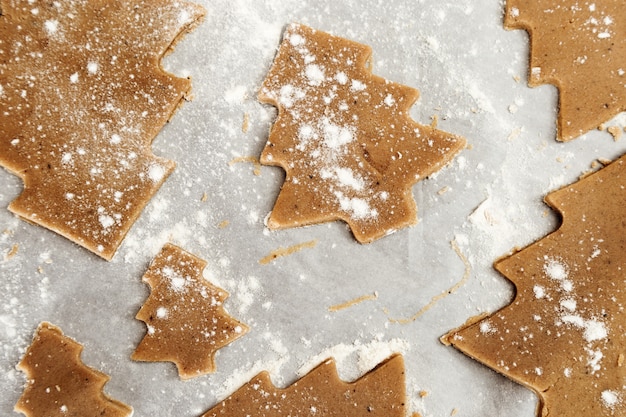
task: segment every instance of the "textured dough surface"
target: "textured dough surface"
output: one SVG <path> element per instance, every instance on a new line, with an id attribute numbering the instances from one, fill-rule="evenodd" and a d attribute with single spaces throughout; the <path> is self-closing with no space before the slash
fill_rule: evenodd
<path id="1" fill-rule="evenodd" d="M 565 187 L 547 196 L 546 201 L 562 215 L 563 222 L 558 230 L 516 253 L 497 262 L 495 268 L 513 282 L 516 288 L 516 295 L 512 303 L 494 314 L 472 322 L 444 337 L 444 341 L 488 366 L 537 392 L 542 402 L 541 416 L 624 416 L 626 397 L 624 355 L 626 351 L 625 289 L 626 259 L 623 252 L 626 245 L 626 156 L 570 186 Z"/>
<path id="2" fill-rule="evenodd" d="M 154 156 L 150 149 L 151 142 L 191 90 L 191 80 L 173 77 L 160 68 L 160 60 L 181 34 L 194 26 L 204 14 L 204 9 L 191 3 L 165 0 L 133 0 L 115 1 L 95 0 L 71 2 L 50 2 L 2 1 L 0 19 L 0 107 L 0 164 L 23 179 L 24 189 L 20 196 L 10 204 L 9 209 L 24 219 L 55 231 L 106 259 L 111 259 L 126 234 L 146 204 L 174 168 L 173 162 Z"/>
<path id="3" fill-rule="evenodd" d="M 526 0 L 507 0 L 505 27 L 511 29 L 526 29 L 530 36 L 530 56 L 529 85 L 534 86 L 549 83 L 558 87 L 560 93 L 557 138 L 563 141 L 571 140 L 598 127 L 626 109 L 626 11 L 623 0 L 606 0 L 566 1 L 538 0 L 530 2 Z"/>
<path id="4" fill-rule="evenodd" d="M 24 393 L 15 407 L 16 411 L 21 412 L 28 417 L 103 417 L 124 417 L 132 415 L 132 409 L 126 405 L 111 399 L 103 394 L 102 388 L 109 379 L 107 375 L 88 367 L 81 361 L 80 356 L 83 347 L 75 341 L 64 335 L 59 328 L 49 323 L 43 322 L 38 328 L 31 345 L 18 366 L 27 376 L 28 380 Z"/>
<path id="5" fill-rule="evenodd" d="M 417 222 L 416 206 L 412 193 L 412 186 L 440 168 L 465 146 L 465 139 L 414 122 L 409 115 L 409 110 L 419 96 L 415 89 L 394 83 L 372 74 L 370 64 L 371 49 L 367 46 L 297 24 L 291 24 L 287 28 L 276 58 L 259 94 L 260 100 L 278 107 L 278 115 L 260 159 L 263 164 L 281 166 L 286 172 L 286 178 L 268 221 L 269 229 L 280 229 L 338 220 L 347 222 L 358 242 L 367 243 Z"/>
<path id="6" fill-rule="evenodd" d="M 143 277 L 143 281 L 150 286 L 151 294 L 135 317 L 146 323 L 149 330 L 132 355 L 132 359 L 140 361 L 170 361 L 176 364 L 181 379 L 188 379 L 215 371 L 214 354 L 221 348 L 239 338 L 248 331 L 248 327 L 228 315 L 222 306 L 229 294 L 205 280 L 202 275 L 206 262 L 174 245 L 167 243 L 156 257 Z"/>

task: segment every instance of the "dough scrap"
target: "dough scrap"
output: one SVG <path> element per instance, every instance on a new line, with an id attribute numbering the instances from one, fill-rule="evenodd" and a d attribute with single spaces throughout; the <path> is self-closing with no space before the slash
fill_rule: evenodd
<path id="1" fill-rule="evenodd" d="M 27 374 L 28 380 L 24 392 L 15 407 L 15 411 L 20 412 L 29 417 L 66 417 L 70 416 L 93 417 L 123 417 L 132 415 L 132 408 L 120 402 L 111 399 L 103 394 L 102 388 L 109 379 L 107 375 L 86 366 L 80 358 L 83 347 L 75 341 L 64 335 L 59 328 L 44 321 L 39 325 L 32 343 L 17 368 Z"/>
<path id="2" fill-rule="evenodd" d="M 561 141 L 569 141 L 596 128 L 626 110 L 626 11 L 622 0 L 601 0 L 570 1 L 538 0 L 531 2 L 524 0 L 507 0 L 506 6 L 505 27 L 509 29 L 525 29 L 530 34 L 530 53 L 529 86 L 536 86 L 546 83 L 554 84 L 560 91 L 557 139 Z"/>
<path id="3" fill-rule="evenodd" d="M 174 168 L 174 162 L 152 155 L 150 144 L 191 90 L 191 80 L 171 76 L 161 68 L 160 61 L 182 34 L 194 28 L 206 12 L 202 7 L 184 1 L 152 0 L 37 2 L 1 0 L 0 5 L 0 132 L 0 164 L 23 180 L 25 190 L 9 206 L 10 210 L 24 219 L 53 230 L 109 261 L 146 204 Z"/>
<path id="4" fill-rule="evenodd" d="M 273 65 L 259 92 L 259 101 L 277 106 L 278 114 L 260 159 L 262 164 L 282 167 L 286 172 L 286 178 L 267 222 L 269 229 L 281 229 L 338 220 L 347 222 L 357 240 L 362 243 L 369 243 L 394 231 L 417 223 L 416 206 L 411 189 L 414 184 L 442 167 L 465 146 L 465 139 L 414 122 L 409 115 L 409 110 L 419 96 L 415 89 L 387 81 L 371 73 L 370 47 L 298 24 L 291 24 L 287 28 Z"/>
<path id="5" fill-rule="evenodd" d="M 132 360 L 143 361 L 169 361 L 175 363 L 181 379 L 188 379 L 215 371 L 214 355 L 218 350 L 244 335 L 248 330 L 247 326 L 229 316 L 223 308 L 223 303 L 229 295 L 226 291 L 214 286 L 201 276 L 207 262 L 173 245 L 167 243 L 156 257 L 143 277 L 143 281 L 150 286 L 151 294 L 139 311 L 136 318 L 146 323 L 149 330 L 132 355 Z"/>
<path id="6" fill-rule="evenodd" d="M 222 416 L 239 417 L 255 416 L 260 417 L 282 417 L 312 415 L 318 415 L 328 417 L 406 417 L 406 396 L 404 362 L 401 355 L 394 355 L 354 382 L 348 383 L 339 379 L 334 361 L 330 359 L 325 361 L 292 385 L 284 389 L 277 388 L 273 385 L 267 372 L 262 372 L 226 399 L 205 413 L 201 417 L 218 417 Z"/>
<path id="7" fill-rule="evenodd" d="M 493 314 L 473 319 L 458 329 L 441 338 L 467 355 L 535 391 L 541 399 L 541 416 L 610 416 L 623 415 L 626 404 L 626 368 L 622 365 L 626 349 L 626 293 L 624 286 L 626 259 L 623 252 L 626 245 L 626 155 L 617 161 L 573 184 L 548 195 L 545 201 L 562 215 L 562 224 L 557 230 L 533 244 L 495 263 L 495 268 L 516 285 L 516 294 L 511 304 Z"/>

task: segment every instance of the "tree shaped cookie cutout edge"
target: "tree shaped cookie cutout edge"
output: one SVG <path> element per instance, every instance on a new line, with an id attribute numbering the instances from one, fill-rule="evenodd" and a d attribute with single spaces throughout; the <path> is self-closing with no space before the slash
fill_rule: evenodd
<path id="1" fill-rule="evenodd" d="M 272 127 L 260 160 L 265 165 L 279 166 L 285 170 L 286 177 L 267 222 L 269 229 L 282 229 L 339 220 L 346 222 L 359 242 L 368 243 L 417 222 L 416 207 L 411 187 L 448 163 L 465 145 L 465 139 L 417 123 L 410 118 L 409 111 L 418 97 L 418 90 L 379 78 L 371 72 L 371 47 L 297 24 L 287 26 L 276 57 L 259 93 L 259 101 L 278 107 L 278 115 Z"/>
<path id="2" fill-rule="evenodd" d="M 222 305 L 229 295 L 226 291 L 213 285 L 201 275 L 207 264 L 205 261 L 168 242 L 159 252 L 144 275 L 142 281 L 150 286 L 150 295 L 135 317 L 146 324 L 148 331 L 131 356 L 132 360 L 153 362 L 162 361 L 173 362 L 176 366 L 181 379 L 189 379 L 215 371 L 215 355 L 217 351 L 244 335 L 249 329 L 246 325 L 229 316 Z"/>
<path id="3" fill-rule="evenodd" d="M 110 377 L 85 365 L 80 358 L 83 346 L 63 334 L 61 329 L 44 321 L 39 325 L 32 342 L 17 367 L 27 375 L 28 381 L 23 393 L 15 407 L 15 411 L 23 413 L 26 417 L 77 415 L 88 417 L 97 417 L 103 415 L 114 417 L 126 417 L 132 415 L 132 408 L 120 402 L 109 398 L 101 391 Z"/>
<path id="4" fill-rule="evenodd" d="M 582 413 L 597 416 L 612 416 L 625 405 L 626 395 L 623 385 L 626 374 L 624 359 L 626 344 L 623 305 L 626 300 L 622 286 L 626 262 L 622 254 L 626 243 L 625 216 L 626 190 L 623 185 L 626 180 L 626 155 L 603 169 L 548 195 L 544 200 L 562 216 L 562 224 L 558 229 L 532 244 L 496 262 L 494 267 L 515 285 L 516 291 L 512 302 L 497 312 L 470 319 L 466 324 L 442 337 L 442 342 L 450 345 L 485 365 L 536 392 L 540 399 L 540 416 L 551 415 L 573 416 Z"/>
<path id="5" fill-rule="evenodd" d="M 330 358 L 320 364 L 301 378 L 286 388 L 277 388 L 271 381 L 269 373 L 263 371 L 226 399 L 204 413 L 201 417 L 218 417 L 226 414 L 233 417 L 244 417 L 258 415 L 269 417 L 285 417 L 297 415 L 314 415 L 352 417 L 364 416 L 377 417 L 406 417 L 406 395 L 404 361 L 401 355 L 395 354 L 385 360 L 360 378 L 352 382 L 344 382 L 338 376 L 334 360 Z"/>
<path id="6" fill-rule="evenodd" d="M 174 168 L 174 162 L 154 156 L 150 148 L 152 141 L 190 93 L 191 80 L 166 73 L 161 66 L 161 60 L 182 36 L 196 27 L 205 15 L 205 9 L 192 3 L 161 0 L 145 3 L 126 0 L 118 2 L 45 2 L 37 5 L 36 14 L 31 4 L 2 2 L 0 21 L 0 50 L 6 58 L 0 66 L 0 164 L 23 180 L 24 190 L 8 207 L 11 211 L 27 221 L 46 227 L 109 261 L 144 207 Z"/>
<path id="7" fill-rule="evenodd" d="M 626 110 L 626 23 L 626 14 L 622 2 L 614 0 L 598 1 L 585 1 L 578 5 L 542 0 L 531 2 L 523 0 L 507 0 L 504 26 L 508 29 L 522 29 L 528 31 L 530 42 L 529 85 L 534 87 L 546 83 L 555 85 L 559 91 L 559 101 L 557 131 L 557 141 L 570 141 L 600 126 Z"/>

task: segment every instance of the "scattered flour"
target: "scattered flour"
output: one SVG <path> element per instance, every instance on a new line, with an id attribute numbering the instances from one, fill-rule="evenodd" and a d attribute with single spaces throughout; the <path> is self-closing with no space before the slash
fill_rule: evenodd
<path id="1" fill-rule="evenodd" d="M 164 167 L 158 164 L 152 164 L 148 169 L 148 176 L 151 181 L 155 183 L 162 181 L 166 171 Z"/>
<path id="2" fill-rule="evenodd" d="M 394 353 L 404 353 L 410 351 L 410 345 L 406 340 L 398 339 L 393 339 L 389 341 L 384 341 L 374 340 L 368 343 L 364 344 L 358 341 L 352 344 L 339 344 L 329 348 L 317 355 L 311 358 L 301 366 L 297 373 L 301 377 L 308 373 L 314 368 L 325 360 L 332 357 L 336 361 L 339 377 L 345 381 L 352 381 L 357 379 Z"/>
<path id="3" fill-rule="evenodd" d="M 247 97 L 248 93 L 248 87 L 245 85 L 239 85 L 232 87 L 226 91 L 224 97 L 225 101 L 230 105 L 239 105 L 243 104 Z"/>
<path id="4" fill-rule="evenodd" d="M 601 398 L 604 405 L 609 408 L 613 408 L 621 402 L 619 394 L 613 391 L 609 390 L 606 390 L 601 393 Z"/>
<path id="5" fill-rule="evenodd" d="M 46 31 L 50 36 L 55 34 L 58 31 L 59 27 L 59 22 L 56 20 L 48 20 L 44 23 L 44 27 Z"/>
<path id="6" fill-rule="evenodd" d="M 544 271 L 549 278 L 555 280 L 561 281 L 567 279 L 568 275 L 567 266 L 561 263 L 558 259 L 546 258 L 546 262 L 544 265 Z"/>
<path id="7" fill-rule="evenodd" d="M 282 380 L 279 376 L 282 368 L 290 359 L 289 351 L 275 334 L 265 333 L 263 337 L 264 342 L 269 344 L 271 357 L 258 360 L 253 363 L 249 363 L 243 364 L 240 368 L 235 370 L 230 377 L 226 378 L 223 384 L 217 386 L 215 394 L 218 402 L 223 400 L 258 374 L 263 371 L 267 371 L 272 377 L 273 383 L 278 386 L 282 385 Z"/>

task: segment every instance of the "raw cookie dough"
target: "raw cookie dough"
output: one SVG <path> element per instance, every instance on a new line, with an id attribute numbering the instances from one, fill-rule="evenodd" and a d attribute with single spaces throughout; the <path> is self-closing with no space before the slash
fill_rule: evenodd
<path id="1" fill-rule="evenodd" d="M 535 243 L 495 263 L 495 268 L 514 283 L 517 292 L 512 303 L 494 314 L 473 321 L 443 337 L 444 341 L 486 365 L 535 391 L 541 399 L 540 416 L 624 416 L 626 411 L 626 367 L 623 362 L 626 351 L 626 292 L 624 286 L 626 275 L 626 187 L 626 155 L 619 160 L 573 184 L 548 195 L 545 201 L 562 215 L 562 224 L 559 229 Z"/>
<path id="2" fill-rule="evenodd" d="M 287 28 L 276 58 L 259 94 L 260 101 L 278 106 L 278 115 L 260 159 L 263 164 L 281 166 L 286 172 L 286 178 L 267 223 L 269 229 L 279 229 L 339 220 L 347 222 L 358 242 L 368 243 L 394 231 L 416 223 L 416 206 L 412 193 L 412 186 L 440 168 L 465 146 L 465 139 L 413 122 L 408 111 L 418 97 L 418 92 L 411 88 L 388 81 L 371 73 L 371 49 L 367 46 L 293 23 Z"/>
<path id="3" fill-rule="evenodd" d="M 152 155 L 150 143 L 190 92 L 191 81 L 166 74 L 160 66 L 161 59 L 171 48 L 180 35 L 194 27 L 206 12 L 201 7 L 184 1 L 152 0 L 53 2 L 4 1 L 0 2 L 0 155 L 0 164 L 24 180 L 24 191 L 8 208 L 24 219 L 51 229 L 106 259 L 111 259 L 127 232 L 151 197 L 174 168 L 174 162 Z"/>
<path id="4" fill-rule="evenodd" d="M 14 410 L 30 417 L 71 417 L 75 416 L 88 417 L 123 417 L 132 415 L 132 409 L 126 405 L 105 396 L 102 391 L 104 385 L 110 378 L 106 375 L 88 367 L 81 361 L 80 356 L 83 347 L 73 340 L 65 336 L 59 328 L 45 322 L 39 325 L 32 343 L 18 366 L 29 378 L 24 391 Z"/>
<path id="5" fill-rule="evenodd" d="M 554 84 L 560 91 L 557 139 L 563 141 L 571 140 L 601 125 L 626 109 L 626 11 L 623 0 L 572 0 L 568 1 L 538 0 L 530 2 L 526 0 L 507 0 L 506 7 L 505 27 L 509 29 L 526 29 L 530 36 L 530 64 L 529 85 L 536 86 L 546 83 Z"/>
<path id="6" fill-rule="evenodd" d="M 248 327 L 228 315 L 223 307 L 223 303 L 228 296 L 227 292 L 211 284 L 203 278 L 202 273 L 206 265 L 205 261 L 171 244 L 167 244 L 156 257 L 143 277 L 143 281 L 151 286 L 151 294 L 138 313 L 136 318 L 146 323 L 148 332 L 132 355 L 132 359 L 140 361 L 170 361 L 176 364 L 181 379 L 187 379 L 213 372 L 215 368 L 214 357 L 216 351 L 237 339 L 248 331 Z"/>
<path id="7" fill-rule="evenodd" d="M 292 385 L 284 389 L 275 388 L 267 372 L 262 372 L 229 397 L 205 413 L 201 417 L 246 417 L 250 416 L 261 417 L 319 416 L 330 417 L 406 417 L 406 396 L 404 362 L 401 355 L 394 355 L 354 382 L 348 383 L 339 379 L 334 361 L 328 359 Z"/>

